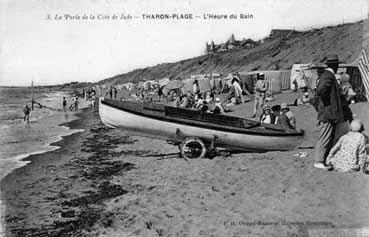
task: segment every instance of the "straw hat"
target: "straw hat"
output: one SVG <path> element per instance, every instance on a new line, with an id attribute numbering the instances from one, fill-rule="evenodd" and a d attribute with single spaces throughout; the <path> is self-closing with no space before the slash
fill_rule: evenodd
<path id="1" fill-rule="evenodd" d="M 355 119 L 351 122 L 350 127 L 351 125 L 351 130 L 354 132 L 359 132 L 364 130 L 364 129 L 363 125 L 361 121 L 357 119 Z"/>
<path id="2" fill-rule="evenodd" d="M 220 100 L 217 96 L 217 98 L 215 98 L 215 102 L 220 102 Z"/>

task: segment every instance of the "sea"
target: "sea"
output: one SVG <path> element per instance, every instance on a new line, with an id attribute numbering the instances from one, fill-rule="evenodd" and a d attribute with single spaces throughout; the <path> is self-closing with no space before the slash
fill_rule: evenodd
<path id="1" fill-rule="evenodd" d="M 69 135 L 83 130 L 79 129 L 70 129 L 65 126 L 59 125 L 77 119 L 74 112 L 62 110 L 62 98 L 65 96 L 68 102 L 68 107 L 71 100 L 71 93 L 59 91 L 53 91 L 34 89 L 33 91 L 28 87 L 0 87 L 0 180 L 16 169 L 26 165 L 29 161 L 22 160 L 33 154 L 38 154 L 58 149 L 58 146 L 51 146 L 50 144 L 61 140 L 63 136 Z M 30 122 L 26 123 L 23 119 L 23 109 L 26 104 L 31 105 L 32 94 L 35 101 L 43 105 L 43 108 L 35 104 L 33 109 L 30 114 Z M 3 218 L 4 208 L 0 200 L 0 237 L 3 233 Z M 88 105 L 81 99 L 80 108 L 86 107 Z"/>

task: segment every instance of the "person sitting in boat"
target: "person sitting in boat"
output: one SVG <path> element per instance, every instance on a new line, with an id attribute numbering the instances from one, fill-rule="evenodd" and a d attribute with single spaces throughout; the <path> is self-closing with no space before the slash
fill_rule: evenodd
<path id="1" fill-rule="evenodd" d="M 213 96 L 212 91 L 211 93 L 210 91 L 206 93 L 205 100 L 208 104 L 212 102 L 214 98 L 214 94 Z"/>
<path id="2" fill-rule="evenodd" d="M 187 98 L 187 106 L 184 108 L 192 108 L 192 107 L 194 104 L 195 100 L 193 95 L 189 90 L 186 96 Z"/>
<path id="3" fill-rule="evenodd" d="M 273 114 L 269 105 L 263 105 L 263 111 L 260 117 L 260 121 L 261 123 L 274 124 L 275 122 L 275 118 L 276 118 L 274 114 L 274 112 Z"/>
<path id="4" fill-rule="evenodd" d="M 277 124 L 278 122 L 279 116 L 281 112 L 281 106 L 279 105 L 275 105 L 271 107 L 271 111 L 273 114 L 275 118 L 274 120 L 274 124 Z"/>
<path id="5" fill-rule="evenodd" d="M 361 166 L 363 166 L 366 161 L 366 141 L 365 137 L 362 132 L 364 131 L 364 127 L 361 121 L 355 118 L 351 123 L 351 131 L 341 137 L 338 141 L 330 151 L 327 158 L 327 164 L 331 165 L 334 169 L 338 171 L 345 172 L 359 171 Z"/>
<path id="6" fill-rule="evenodd" d="M 199 108 L 201 110 L 199 111 L 206 112 L 208 111 L 208 104 L 206 100 L 204 100 L 200 106 Z"/>
<path id="7" fill-rule="evenodd" d="M 199 95 L 201 94 L 197 95 L 197 99 L 195 103 L 194 104 L 194 108 L 199 109 L 203 104 L 204 100 L 203 100 L 201 95 Z"/>
<path id="8" fill-rule="evenodd" d="M 184 108 L 191 108 L 192 106 L 192 95 L 189 93 L 185 94 L 187 95 L 182 96 L 182 97 L 179 107 Z"/>
<path id="9" fill-rule="evenodd" d="M 215 105 L 213 111 L 213 113 L 217 114 L 221 114 L 225 112 L 225 111 L 221 103 L 219 98 L 216 98 L 215 101 Z"/>
<path id="10" fill-rule="evenodd" d="M 271 108 L 271 109 L 274 115 L 275 115 L 275 119 L 274 124 L 275 124 L 282 129 L 287 130 L 294 130 L 294 129 L 290 123 L 290 122 L 289 118 L 285 114 L 281 112 L 281 105 L 276 105 Z"/>
<path id="11" fill-rule="evenodd" d="M 174 97 L 174 101 L 173 104 L 175 107 L 179 107 L 181 105 L 181 101 L 183 96 L 177 96 L 175 93 Z"/>
<path id="12" fill-rule="evenodd" d="M 293 129 L 296 129 L 296 120 L 294 114 L 290 110 L 287 104 L 288 103 L 282 103 L 281 106 L 281 113 L 286 115 L 289 120 L 289 123 Z"/>

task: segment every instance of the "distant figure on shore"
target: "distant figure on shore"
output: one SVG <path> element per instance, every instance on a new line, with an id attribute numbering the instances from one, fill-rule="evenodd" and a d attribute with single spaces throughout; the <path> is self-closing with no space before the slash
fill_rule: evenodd
<path id="1" fill-rule="evenodd" d="M 348 172 L 359 171 L 366 161 L 366 141 L 365 137 L 362 133 L 364 130 L 364 126 L 360 120 L 355 119 L 351 123 L 351 130 L 346 135 L 342 136 L 331 150 L 327 158 L 327 164 L 332 165 L 335 170 L 342 172 Z"/>
<path id="2" fill-rule="evenodd" d="M 113 97 L 113 88 L 111 85 L 109 92 L 110 99 L 114 98 Z"/>
<path id="3" fill-rule="evenodd" d="M 72 98 L 72 102 L 69 107 L 69 110 L 72 111 L 75 109 L 75 102 L 77 97 L 74 95 Z"/>
<path id="4" fill-rule="evenodd" d="M 317 118 L 319 126 L 320 133 L 315 150 L 315 160 L 314 167 L 320 169 L 329 170 L 333 167 L 326 164 L 326 159 L 329 152 L 333 145 L 336 127 L 337 123 L 343 122 L 344 118 L 339 87 L 335 75 L 338 69 L 340 61 L 337 54 L 331 54 L 327 56 L 326 63 L 328 67 L 320 76 L 318 80 L 318 84 L 314 96 L 311 101 L 318 114 Z"/>
<path id="5" fill-rule="evenodd" d="M 29 118 L 31 109 L 27 106 L 29 105 L 27 103 L 24 109 L 23 108 L 24 116 L 24 122 L 30 123 L 29 122 Z"/>
<path id="6" fill-rule="evenodd" d="M 157 89 L 157 93 L 159 102 L 161 102 L 163 95 L 163 90 L 164 86 L 162 87 L 159 85 Z"/>
<path id="7" fill-rule="evenodd" d="M 258 107 L 260 104 L 261 108 L 264 104 L 266 96 L 266 93 L 268 89 L 268 84 L 265 80 L 264 73 L 259 73 L 261 74 L 257 74 L 257 80 L 255 86 L 255 96 L 254 105 L 254 109 L 252 117 L 255 118 L 257 114 Z"/>
<path id="8" fill-rule="evenodd" d="M 91 107 L 94 108 L 96 103 L 96 98 L 95 94 L 93 94 L 91 100 Z"/>
<path id="9" fill-rule="evenodd" d="M 116 87 L 113 87 L 114 97 L 114 99 L 117 99 L 117 95 L 118 91 Z"/>
<path id="10" fill-rule="evenodd" d="M 78 97 L 76 97 L 74 103 L 74 110 L 77 111 L 78 109 L 79 102 Z"/>
<path id="11" fill-rule="evenodd" d="M 67 102 L 66 98 L 64 97 L 63 96 L 62 104 L 64 112 L 66 112 Z"/>

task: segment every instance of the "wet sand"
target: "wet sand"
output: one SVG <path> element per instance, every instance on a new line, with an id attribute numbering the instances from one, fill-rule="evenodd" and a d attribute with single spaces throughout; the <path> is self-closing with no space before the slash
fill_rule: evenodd
<path id="1" fill-rule="evenodd" d="M 30 157 L 31 163 L 7 176 L 1 183 L 2 197 L 6 206 L 6 231 L 8 236 L 315 236 L 335 236 L 339 233 L 369 233 L 369 176 L 362 173 L 349 173 L 327 172 L 313 168 L 313 147 L 317 136 L 316 115 L 312 107 L 308 106 L 292 108 L 297 118 L 298 126 L 306 130 L 306 138 L 300 149 L 288 152 L 242 153 L 206 159 L 188 161 L 169 155 L 178 152 L 177 148 L 159 140 L 128 136 L 123 131 L 108 129 L 101 124 L 97 113 L 87 109 L 79 115 L 80 119 L 67 124 L 72 128 L 82 128 L 86 131 L 71 135 L 56 143 L 61 149 Z M 369 103 L 360 103 L 352 106 L 353 110 L 369 129 Z M 251 114 L 252 103 L 235 107 L 233 114 Z M 289 101 L 293 95 L 286 93 L 277 97 L 277 101 L 271 104 Z M 306 157 L 297 156 L 301 152 L 307 153 Z"/>

